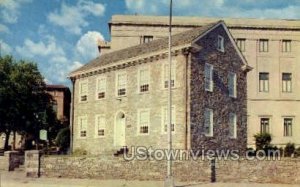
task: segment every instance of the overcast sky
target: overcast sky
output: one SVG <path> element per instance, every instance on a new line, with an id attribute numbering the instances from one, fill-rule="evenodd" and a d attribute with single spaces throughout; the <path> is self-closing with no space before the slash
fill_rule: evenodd
<path id="1" fill-rule="evenodd" d="M 158 15 L 168 15 L 168 10 L 169 0 L 76 0 L 0 0 L 0 32 L 1 54 L 10 54 L 19 59 L 24 59 L 36 62 L 46 81 L 52 84 L 71 84 L 67 78 L 68 73 L 95 58 L 98 54 L 96 42 L 100 39 L 110 40 L 108 27 L 107 23 L 113 14 L 129 14 Z M 173 0 L 174 8 L 173 6 L 174 15 L 179 16 L 239 17 L 258 18 L 295 19 L 300 19 L 300 0 Z"/>

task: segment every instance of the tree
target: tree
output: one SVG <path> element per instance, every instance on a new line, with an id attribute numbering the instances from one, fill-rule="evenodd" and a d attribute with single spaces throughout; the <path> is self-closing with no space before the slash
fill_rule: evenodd
<path id="1" fill-rule="evenodd" d="M 254 135 L 256 147 L 257 150 L 262 150 L 267 148 L 270 147 L 270 144 L 272 140 L 271 134 L 267 133 L 259 133 Z"/>
<path id="2" fill-rule="evenodd" d="M 16 132 L 32 140 L 39 141 L 39 133 L 40 129 L 44 129 L 48 130 L 52 125 L 58 122 L 52 108 L 51 101 L 52 103 L 52 98 L 46 91 L 44 79 L 38 70 L 37 65 L 31 62 L 27 62 L 22 60 L 18 61 L 14 60 L 12 56 L 5 56 L 4 58 L 0 57 L 0 128 L 0 132 L 5 133 L 6 139 L 4 147 L 7 149 L 11 132 L 16 133 Z"/>

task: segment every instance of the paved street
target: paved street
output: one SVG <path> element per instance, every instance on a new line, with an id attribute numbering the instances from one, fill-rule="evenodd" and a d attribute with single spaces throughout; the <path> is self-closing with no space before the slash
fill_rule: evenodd
<path id="1" fill-rule="evenodd" d="M 1 172 L 1 178 L 0 187 L 163 187 L 163 181 L 136 181 L 114 180 L 99 180 L 77 179 L 73 179 L 51 178 L 26 178 L 22 172 Z M 256 184 L 252 183 L 248 184 L 234 183 L 227 183 L 193 184 L 187 184 L 179 183 L 175 186 L 182 187 L 270 187 L 268 186 L 277 187 L 295 187 L 300 185 L 293 185 L 271 184 Z"/>

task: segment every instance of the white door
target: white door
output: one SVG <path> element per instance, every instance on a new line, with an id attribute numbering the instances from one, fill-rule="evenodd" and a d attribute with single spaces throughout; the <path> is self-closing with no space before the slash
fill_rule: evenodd
<path id="1" fill-rule="evenodd" d="M 115 132 L 115 138 L 114 142 L 115 146 L 120 147 L 126 146 L 125 145 L 125 114 L 121 112 L 119 114 L 118 113 L 116 117 Z"/>

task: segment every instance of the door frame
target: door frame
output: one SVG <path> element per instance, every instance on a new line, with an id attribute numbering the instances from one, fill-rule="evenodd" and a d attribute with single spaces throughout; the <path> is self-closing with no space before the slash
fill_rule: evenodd
<path id="1" fill-rule="evenodd" d="M 125 146 L 126 144 L 126 130 L 125 132 L 126 126 L 126 115 L 124 111 L 118 111 L 115 115 L 114 130 L 114 138 L 113 142 L 114 141 L 113 145 L 116 147 L 120 147 L 120 148 Z M 123 130 L 122 128 L 124 135 L 124 139 L 122 140 L 122 144 L 124 145 L 117 145 L 117 141 L 119 144 L 120 140 L 117 140 L 117 128 L 120 128 L 119 121 L 120 123 L 120 115 L 124 114 L 122 115 L 124 115 L 124 119 Z"/>

